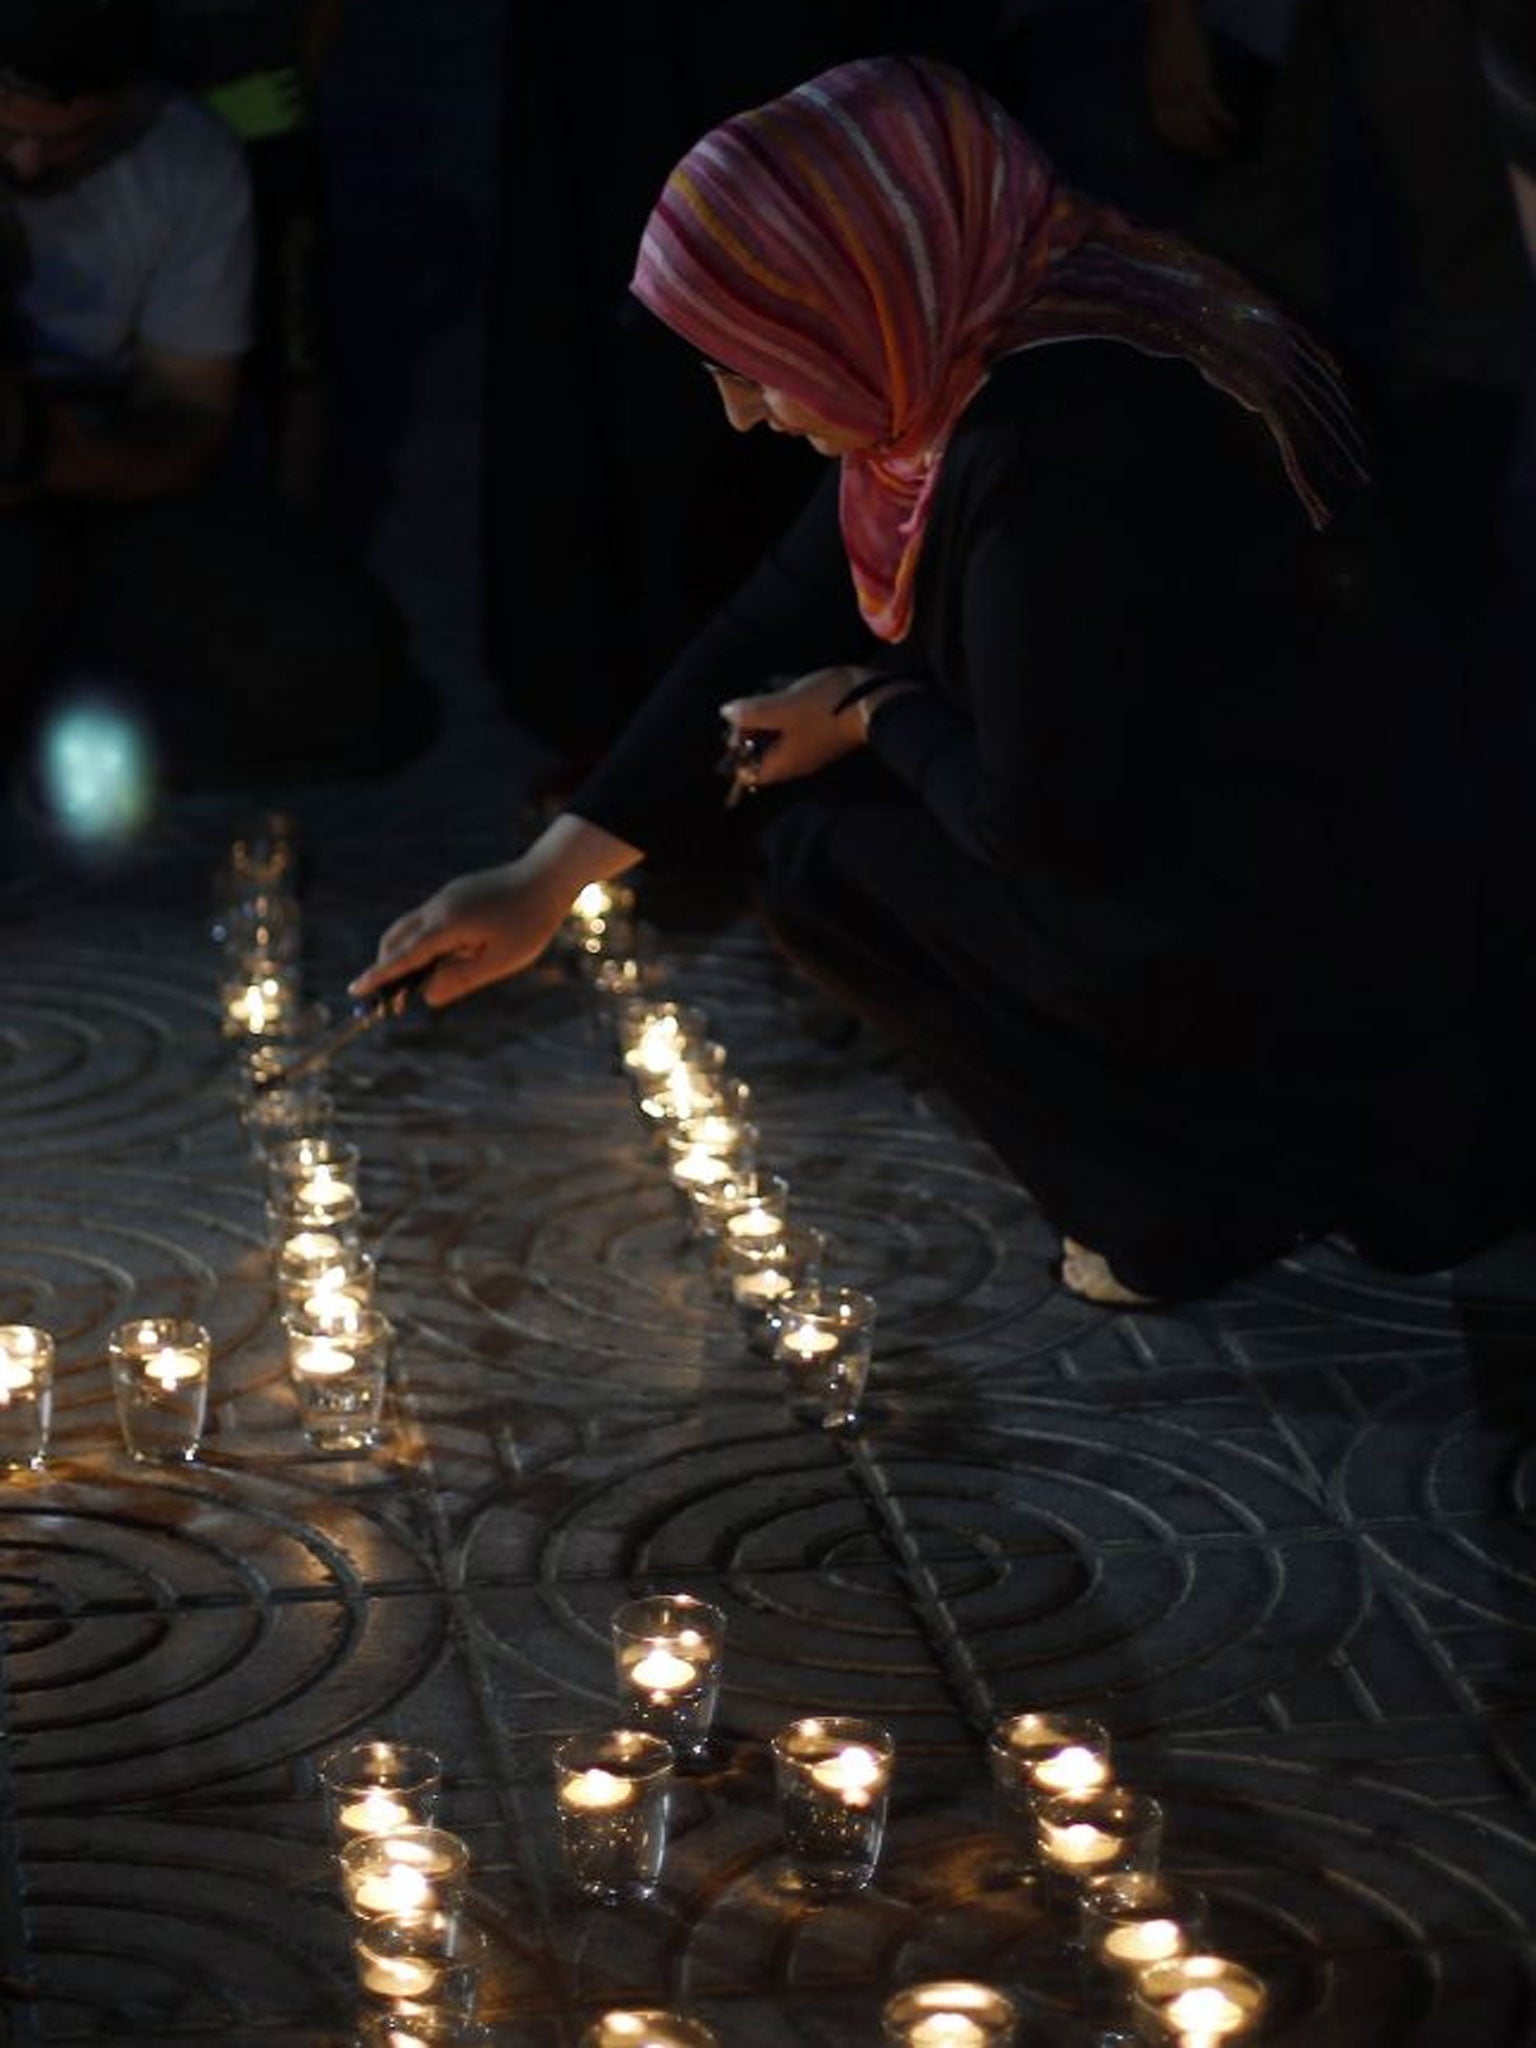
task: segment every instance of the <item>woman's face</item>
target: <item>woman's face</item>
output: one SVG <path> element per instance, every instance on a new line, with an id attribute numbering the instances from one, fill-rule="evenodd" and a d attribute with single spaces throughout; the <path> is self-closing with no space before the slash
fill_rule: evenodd
<path id="1" fill-rule="evenodd" d="M 763 422 L 773 431 L 805 438 L 813 449 L 827 457 L 841 456 L 873 445 L 873 438 L 828 424 L 786 393 L 708 361 L 704 366 L 714 380 L 728 420 L 737 431 L 744 432 Z"/>

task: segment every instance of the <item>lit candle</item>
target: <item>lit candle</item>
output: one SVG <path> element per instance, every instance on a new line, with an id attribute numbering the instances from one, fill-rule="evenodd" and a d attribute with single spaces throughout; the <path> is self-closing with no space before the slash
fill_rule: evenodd
<path id="1" fill-rule="evenodd" d="M 174 1392 L 178 1385 L 196 1380 L 202 1376 L 204 1369 L 203 1361 L 194 1353 L 171 1347 L 162 1347 L 143 1360 L 142 1365 L 144 1376 L 154 1381 L 166 1393 Z"/>
<path id="2" fill-rule="evenodd" d="M 1210 2048 L 1246 2026 L 1249 2015 L 1240 2005 L 1215 1986 L 1193 1988 L 1171 2001 L 1165 2009 L 1165 2020 L 1178 2036 L 1180 2048 Z"/>
<path id="3" fill-rule="evenodd" d="M 14 1395 L 27 1395 L 35 1390 L 39 1371 L 53 1351 L 52 1340 L 45 1333 L 24 1325 L 9 1325 L 0 1332 L 0 1405 L 8 1405 Z"/>
<path id="4" fill-rule="evenodd" d="M 666 1075 L 682 1058 L 680 1034 L 671 1019 L 658 1019 L 645 1027 L 639 1039 L 626 1056 L 629 1065 L 641 1072 L 657 1076 Z"/>
<path id="5" fill-rule="evenodd" d="M 1113 1861 L 1123 1850 L 1123 1840 L 1086 1822 L 1074 1822 L 1064 1827 L 1051 1829 L 1045 1837 L 1042 1845 L 1053 1861 L 1063 1868 L 1075 1870 L 1093 1869 Z"/>
<path id="6" fill-rule="evenodd" d="M 988 2035 L 985 2029 L 961 2013 L 937 2013 L 915 2022 L 908 2036 L 909 2048 L 987 2048 Z"/>
<path id="7" fill-rule="evenodd" d="M 356 1206 L 357 1198 L 356 1189 L 351 1181 L 338 1173 L 327 1163 L 321 1162 L 294 1183 L 293 1200 L 295 1208 L 323 1219 L 345 1214 Z"/>
<path id="8" fill-rule="evenodd" d="M 812 1324 L 801 1324 L 781 1333 L 780 1345 L 805 1363 L 823 1357 L 837 1349 L 839 1340 L 833 1332 L 821 1329 Z"/>
<path id="9" fill-rule="evenodd" d="M 771 1303 L 789 1291 L 797 1284 L 794 1276 L 774 1267 L 734 1274 L 732 1282 L 733 1297 L 740 1305 L 756 1307 Z"/>
<path id="10" fill-rule="evenodd" d="M 369 1787 L 360 1797 L 342 1806 L 336 1816 L 336 1825 L 345 1833 L 362 1836 L 387 1834 L 397 1828 L 411 1823 L 415 1817 L 409 1807 L 382 1787 Z"/>
<path id="11" fill-rule="evenodd" d="M 674 1654 L 667 1646 L 659 1644 L 630 1668 L 631 1681 L 644 1690 L 656 1695 L 663 1695 L 685 1690 L 694 1684 L 699 1674 L 695 1664 Z"/>
<path id="12" fill-rule="evenodd" d="M 631 1781 L 598 1767 L 593 1767 L 573 1774 L 560 1785 L 559 1796 L 566 1805 L 584 1812 L 612 1811 L 634 1802 L 635 1788 Z"/>
<path id="13" fill-rule="evenodd" d="M 753 1199 L 726 1219 L 725 1230 L 727 1242 L 739 1244 L 764 1244 L 783 1238 L 787 1218 L 775 1206 Z"/>
<path id="14" fill-rule="evenodd" d="M 573 901 L 571 909 L 575 917 L 588 923 L 605 918 L 614 909 L 616 900 L 615 893 L 605 882 L 598 881 L 585 884 Z"/>
<path id="15" fill-rule="evenodd" d="M 361 1953 L 360 1975 L 364 1988 L 382 1998 L 405 2001 L 425 1999 L 438 1989 L 443 1975 L 441 1968 L 424 1957 L 383 1955 L 364 1947 Z"/>
<path id="16" fill-rule="evenodd" d="M 670 1170 L 673 1181 L 684 1186 L 716 1186 L 732 1178 L 737 1172 L 737 1165 L 720 1151 L 703 1144 L 696 1144 L 680 1152 L 673 1159 Z"/>
<path id="17" fill-rule="evenodd" d="M 1185 1930 L 1175 1921 L 1155 1919 L 1113 1927 L 1104 1935 L 1100 1951 L 1107 1960 L 1121 1967 L 1135 1969 L 1179 1955 L 1186 1946 Z"/>
<path id="18" fill-rule="evenodd" d="M 435 1888 L 431 1878 L 421 1870 L 409 1864 L 390 1864 L 378 1871 L 370 1872 L 359 1879 L 353 1891 L 353 1902 L 360 1911 L 393 1917 L 402 1917 L 424 1911 L 435 1902 Z"/>
<path id="19" fill-rule="evenodd" d="M 1006 1995 L 987 1985 L 966 1980 L 938 1980 L 909 1987 L 888 2000 L 883 2012 L 883 2036 L 888 2048 L 1008 2048 L 1015 2038 L 1017 2011 Z"/>
<path id="20" fill-rule="evenodd" d="M 355 1352 L 337 1339 L 343 1334 L 338 1332 L 330 1336 L 318 1335 L 307 1337 L 294 1336 L 290 1344 L 290 1366 L 295 1373 L 317 1378 L 338 1377 L 352 1372 L 356 1366 Z"/>
<path id="21" fill-rule="evenodd" d="M 1072 1745 L 1044 1757 L 1032 1766 L 1031 1773 L 1034 1783 L 1040 1790 L 1051 1794 L 1080 1797 L 1101 1789 L 1109 1783 L 1110 1772 L 1107 1759 L 1089 1748 L 1079 1745 Z"/>
<path id="22" fill-rule="evenodd" d="M 810 1766 L 808 1776 L 822 1789 L 836 1794 L 847 1806 L 866 1806 L 885 1779 L 884 1761 L 871 1750 L 857 1745 L 851 1745 Z"/>
<path id="23" fill-rule="evenodd" d="M 234 986 L 227 996 L 225 1005 L 226 1029 L 258 1038 L 274 1033 L 289 1022 L 295 1007 L 294 991 L 285 977 L 275 973 L 268 973 Z"/>

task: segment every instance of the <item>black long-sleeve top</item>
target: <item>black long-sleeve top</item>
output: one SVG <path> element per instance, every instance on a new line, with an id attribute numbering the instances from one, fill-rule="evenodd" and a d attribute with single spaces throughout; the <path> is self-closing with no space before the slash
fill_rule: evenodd
<path id="1" fill-rule="evenodd" d="M 720 703 L 829 663 L 861 662 L 925 686 L 884 704 L 871 719 L 870 745 L 958 843 L 1059 922 L 1084 894 L 1197 931 L 1199 948 L 1284 945 L 1290 967 L 1310 954 L 1360 964 L 1442 912 L 1454 924 L 1463 875 L 1449 762 L 1459 742 L 1445 679 L 1383 611 L 1371 547 L 1357 534 L 1315 536 L 1264 425 L 1185 364 L 1105 341 L 1055 344 L 1006 358 L 960 420 L 946 452 L 918 574 L 912 631 L 895 647 L 874 640 L 859 619 L 837 524 L 834 471 L 791 532 L 677 662 L 571 806 L 653 856 L 688 856 L 719 810 Z"/>

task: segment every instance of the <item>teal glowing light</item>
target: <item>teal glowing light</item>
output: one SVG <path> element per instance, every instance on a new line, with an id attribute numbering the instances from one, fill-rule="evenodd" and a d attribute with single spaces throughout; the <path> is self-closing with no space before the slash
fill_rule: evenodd
<path id="1" fill-rule="evenodd" d="M 154 806 L 156 779 L 152 745 L 140 722 L 120 706 L 100 700 L 74 703 L 56 710 L 42 733 L 39 766 L 45 798 L 58 826 L 73 838 L 89 842 L 121 840 L 145 825 Z"/>

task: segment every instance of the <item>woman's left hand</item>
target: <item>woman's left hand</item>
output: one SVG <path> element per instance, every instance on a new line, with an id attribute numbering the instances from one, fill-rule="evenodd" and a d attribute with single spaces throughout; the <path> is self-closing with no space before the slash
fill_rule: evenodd
<path id="1" fill-rule="evenodd" d="M 849 690 L 877 671 L 854 665 L 838 665 L 811 671 L 778 690 L 732 700 L 720 707 L 729 747 L 750 735 L 764 735 L 766 742 L 754 765 L 737 772 L 750 787 L 764 787 L 810 775 L 863 744 L 864 730 L 857 704 L 838 714 L 833 708 Z"/>

